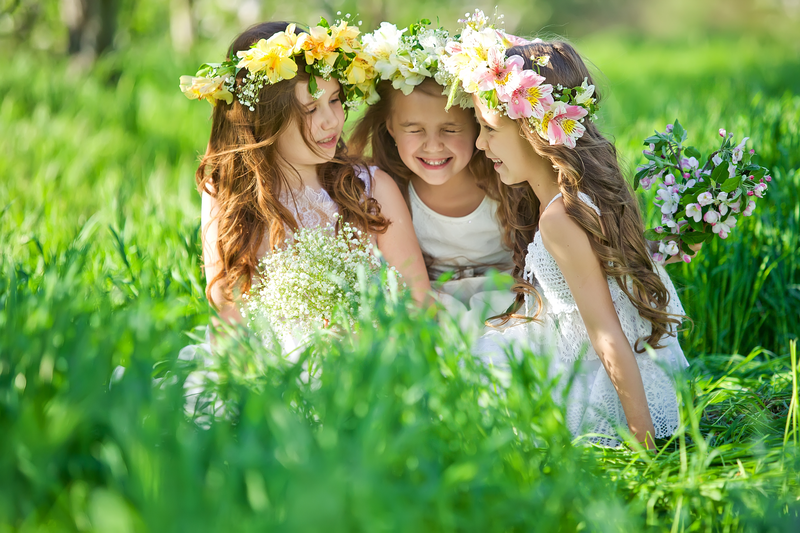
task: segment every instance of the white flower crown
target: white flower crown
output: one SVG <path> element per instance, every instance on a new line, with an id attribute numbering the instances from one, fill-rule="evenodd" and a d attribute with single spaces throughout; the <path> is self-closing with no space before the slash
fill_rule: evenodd
<path id="1" fill-rule="evenodd" d="M 449 33 L 443 28 L 427 28 L 432 23 L 427 19 L 422 19 L 406 28 L 400 29 L 388 22 L 382 22 L 377 30 L 362 37 L 363 51 L 375 58 L 375 69 L 383 80 L 391 81 L 393 87 L 408 95 L 427 78 L 433 79 L 443 87 L 443 94 L 450 94 L 457 82 L 456 78 L 440 67 L 440 62 L 446 55 L 445 47 L 449 39 Z M 472 102 L 470 96 L 460 92 L 456 103 L 462 107 L 471 108 Z"/>

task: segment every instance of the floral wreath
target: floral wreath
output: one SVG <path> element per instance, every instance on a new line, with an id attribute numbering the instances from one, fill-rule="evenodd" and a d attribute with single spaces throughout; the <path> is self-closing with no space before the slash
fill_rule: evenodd
<path id="1" fill-rule="evenodd" d="M 444 28 L 428 28 L 431 24 L 430 19 L 421 19 L 406 28 L 398 29 L 396 25 L 383 21 L 377 30 L 362 37 L 363 50 L 375 58 L 375 70 L 380 74 L 380 79 L 391 81 L 393 87 L 408 95 L 427 78 L 431 78 L 444 88 L 443 94 L 450 94 L 457 79 L 439 66 L 446 53 L 445 48 L 450 36 Z M 461 91 L 457 103 L 463 107 L 472 108 L 471 97 Z"/>
<path id="2" fill-rule="evenodd" d="M 597 100 L 593 98 L 595 87 L 585 78 L 581 86 L 571 88 L 544 83 L 545 77 L 540 75 L 538 69 L 549 64 L 549 56 L 530 57 L 537 71 L 524 69 L 524 59 L 520 56 L 506 57 L 505 51 L 512 46 L 530 43 L 494 28 L 493 22 L 478 9 L 473 15 L 458 21 L 465 25 L 460 35 L 446 44 L 446 56 L 441 62 L 444 69 L 457 78 L 464 92 L 477 95 L 489 108 L 515 119 L 526 118 L 530 131 L 538 134 L 552 145 L 563 145 L 575 149 L 576 142 L 585 132 L 584 122 L 587 117 L 594 122 L 598 108 Z"/>
<path id="3" fill-rule="evenodd" d="M 309 91 L 316 100 L 324 93 L 316 84 L 316 75 L 327 81 L 333 77 L 342 84 L 347 108 L 357 107 L 363 100 L 370 104 L 378 99 L 374 84 L 376 76 L 374 57 L 361 51 L 358 26 L 349 25 L 348 20 L 338 20 L 332 27 L 323 17 L 318 25 L 306 31 L 295 33 L 296 23 L 289 24 L 285 30 L 255 43 L 247 50 L 237 52 L 238 62 L 231 60 L 220 63 L 207 63 L 202 65 L 195 76 L 180 76 L 180 88 L 189 99 L 205 99 L 213 105 L 222 100 L 231 105 L 234 95 L 241 104 L 253 111 L 259 100 L 260 91 L 266 83 L 270 85 L 296 77 L 298 68 L 295 57 L 304 56 L 306 64 L 305 70 L 309 75 Z M 237 75 L 243 69 L 248 70 L 240 84 L 236 83 Z M 345 18 L 350 19 L 349 13 Z"/>

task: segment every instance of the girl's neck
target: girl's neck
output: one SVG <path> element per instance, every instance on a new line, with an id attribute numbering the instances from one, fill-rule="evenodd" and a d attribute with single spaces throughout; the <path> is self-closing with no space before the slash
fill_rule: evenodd
<path id="1" fill-rule="evenodd" d="M 478 187 L 476 179 L 468 167 L 444 183 L 439 185 L 431 185 L 418 176 L 412 175 L 411 182 L 417 195 L 424 204 L 434 211 L 444 216 L 455 217 L 461 217 L 469 215 L 479 207 L 485 196 L 484 191 Z"/>
<path id="2" fill-rule="evenodd" d="M 545 177 L 539 176 L 529 179 L 528 181 L 540 204 L 539 212 L 540 216 L 556 195 L 560 194 L 560 189 L 558 183 L 558 175 L 554 170 L 553 174 Z"/>
<path id="3" fill-rule="evenodd" d="M 322 188 L 322 187 L 317 174 L 317 165 L 299 166 L 300 167 L 291 166 L 285 170 L 285 175 L 289 185 L 291 188 L 296 190 L 308 187 L 315 190 Z"/>

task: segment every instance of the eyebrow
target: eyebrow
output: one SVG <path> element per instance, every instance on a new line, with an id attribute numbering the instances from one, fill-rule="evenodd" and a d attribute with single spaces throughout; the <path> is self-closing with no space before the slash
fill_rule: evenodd
<path id="1" fill-rule="evenodd" d="M 417 122 L 404 122 L 399 124 L 401 128 L 402 127 L 420 126 L 421 124 Z M 458 122 L 445 122 L 447 123 L 442 123 L 441 126 L 462 126 L 465 124 Z"/>

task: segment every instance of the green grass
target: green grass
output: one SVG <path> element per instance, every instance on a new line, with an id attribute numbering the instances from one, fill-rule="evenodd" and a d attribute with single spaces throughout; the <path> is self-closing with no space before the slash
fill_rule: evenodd
<path id="1" fill-rule="evenodd" d="M 790 531 L 800 527 L 800 469 L 796 356 L 789 352 L 800 315 L 800 268 L 795 250 L 800 246 L 800 68 L 766 42 L 709 41 L 698 49 L 620 38 L 578 43 L 609 80 L 603 123 L 629 167 L 638 164 L 641 138 L 679 117 L 698 147 L 711 147 L 719 126 L 750 139 L 776 179 L 757 215 L 738 226 L 729 239 L 706 246 L 697 261 L 671 269 L 694 325 L 681 338 L 692 367 L 684 391 L 683 426 L 658 455 L 574 446 L 547 391 L 551 386 L 534 357 L 515 368 L 509 392 L 499 395 L 493 378 L 467 358 L 468 349 L 457 332 L 400 309 L 378 312 L 379 329 L 364 327 L 362 337 L 330 342 L 295 366 L 266 358 L 245 339 L 231 347 L 216 392 L 231 406 L 230 415 L 202 428 L 184 414 L 183 382 L 195 366 L 176 357 L 195 329 L 209 320 L 199 256 L 199 198 L 194 190 L 195 160 L 207 142 L 209 107 L 184 100 L 176 79 L 201 61 L 165 56 L 156 42 L 105 58 L 90 74 L 77 75 L 61 60 L 23 49 L 5 58 L 14 74 L 0 79 L 0 389 L 0 531 L 364 530 L 633 531 Z M 311 362 L 319 372 L 311 380 L 302 373 Z M 127 369 L 120 380 L 110 378 L 119 365 Z M 655 213 L 643 197 L 650 221 Z"/>

